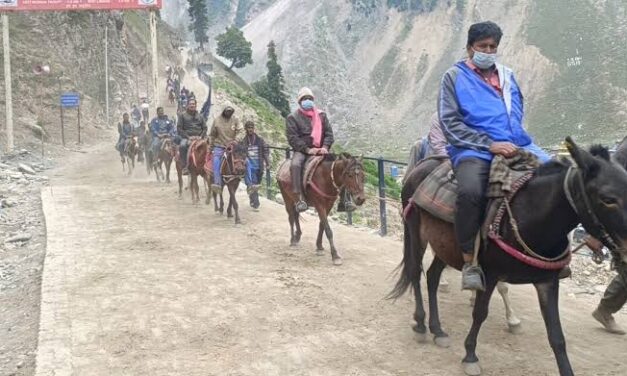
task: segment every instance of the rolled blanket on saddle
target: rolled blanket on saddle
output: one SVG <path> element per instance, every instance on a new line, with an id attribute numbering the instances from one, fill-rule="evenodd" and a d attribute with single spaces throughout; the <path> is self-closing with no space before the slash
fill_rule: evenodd
<path id="1" fill-rule="evenodd" d="M 445 160 L 429 174 L 417 188 L 412 198 L 415 204 L 438 218 L 453 224 L 456 210 L 457 188 L 457 182 L 455 178 L 450 160 Z M 491 199 L 503 198 L 511 192 L 517 181 L 535 171 L 542 164 L 534 154 L 521 150 L 517 155 L 508 158 L 498 155 L 492 159 L 487 197 Z"/>

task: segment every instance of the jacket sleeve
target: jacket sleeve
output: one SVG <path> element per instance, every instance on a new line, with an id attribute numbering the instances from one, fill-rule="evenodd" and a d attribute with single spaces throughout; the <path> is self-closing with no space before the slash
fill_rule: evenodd
<path id="1" fill-rule="evenodd" d="M 189 138 L 186 131 L 184 130 L 183 125 L 184 123 L 182 114 L 178 116 L 177 125 L 177 133 L 179 137 L 184 138 Z"/>
<path id="2" fill-rule="evenodd" d="M 289 145 L 297 152 L 306 153 L 308 148 L 306 143 L 303 141 L 298 132 L 298 126 L 294 117 L 290 115 L 286 120 L 286 134 Z"/>
<path id="3" fill-rule="evenodd" d="M 436 155 L 441 156 L 446 156 L 447 152 L 446 147 L 448 143 L 446 138 L 444 135 L 437 113 L 432 116 L 431 121 L 430 129 L 428 137 L 429 144 Z"/>
<path id="4" fill-rule="evenodd" d="M 463 122 L 463 117 L 459 105 L 455 89 L 455 83 L 457 71 L 453 68 L 445 73 L 442 80 L 438 101 L 438 113 L 442 129 L 448 142 L 455 147 L 480 151 L 488 151 L 493 141 L 488 135 L 471 128 Z"/>
<path id="5" fill-rule="evenodd" d="M 321 114 L 321 115 L 323 119 L 323 126 L 324 132 L 323 143 L 323 147 L 324 147 L 328 150 L 330 149 L 334 142 L 334 134 L 326 113 Z"/>
<path id="6" fill-rule="evenodd" d="M 259 138 L 259 143 L 261 158 L 264 164 L 263 169 L 269 168 L 270 164 L 269 162 L 269 158 L 270 150 L 267 144 L 263 138 Z"/>
<path id="7" fill-rule="evenodd" d="M 240 142 L 244 139 L 245 133 L 244 129 L 239 119 L 236 119 L 235 122 L 235 138 L 236 142 Z"/>
<path id="8" fill-rule="evenodd" d="M 209 133 L 209 145 L 212 149 L 214 147 L 215 141 L 218 135 L 216 123 L 216 121 L 214 118 L 211 129 Z"/>

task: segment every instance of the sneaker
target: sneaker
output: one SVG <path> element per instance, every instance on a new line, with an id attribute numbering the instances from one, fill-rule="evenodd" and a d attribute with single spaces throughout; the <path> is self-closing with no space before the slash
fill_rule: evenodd
<path id="1" fill-rule="evenodd" d="M 300 200 L 295 204 L 295 208 L 298 213 L 305 212 L 307 209 L 308 211 L 308 206 L 306 202 L 302 200 Z"/>
<path id="2" fill-rule="evenodd" d="M 560 279 L 564 279 L 569 277 L 572 275 L 572 271 L 570 267 L 568 266 L 566 266 L 562 269 L 561 269 L 558 275 L 559 280 Z"/>
<path id="3" fill-rule="evenodd" d="M 184 167 L 182 170 L 182 175 L 189 175 L 189 171 L 187 167 Z"/>
<path id="4" fill-rule="evenodd" d="M 612 314 L 606 312 L 599 306 L 592 314 L 593 317 L 604 326 L 604 327 L 609 333 L 621 335 L 625 335 L 626 331 L 616 323 L 612 315 Z"/>
<path id="5" fill-rule="evenodd" d="M 351 200 L 347 200 L 344 205 L 344 207 L 346 212 L 354 212 L 357 208 L 357 207 Z"/>
<path id="6" fill-rule="evenodd" d="M 211 187 L 212 192 L 218 194 L 221 192 L 222 188 L 221 186 L 216 184 L 212 184 Z"/>
<path id="7" fill-rule="evenodd" d="M 483 272 L 480 266 L 474 266 L 469 263 L 465 263 L 462 270 L 462 290 L 468 290 L 485 291 L 485 285 Z"/>

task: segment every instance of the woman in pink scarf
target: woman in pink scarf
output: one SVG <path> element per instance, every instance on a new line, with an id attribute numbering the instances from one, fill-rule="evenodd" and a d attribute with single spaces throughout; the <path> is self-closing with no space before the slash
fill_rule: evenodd
<path id="1" fill-rule="evenodd" d="M 299 108 L 287 117 L 286 122 L 286 130 L 288 143 L 294 151 L 292 157 L 290 173 L 291 172 L 293 190 L 300 198 L 295 207 L 297 212 L 302 212 L 308 209 L 303 193 L 302 184 L 302 169 L 307 155 L 327 155 L 334 141 L 333 132 L 326 114 L 314 106 L 314 96 L 312 91 L 305 87 L 300 90 L 298 94 L 297 100 Z"/>

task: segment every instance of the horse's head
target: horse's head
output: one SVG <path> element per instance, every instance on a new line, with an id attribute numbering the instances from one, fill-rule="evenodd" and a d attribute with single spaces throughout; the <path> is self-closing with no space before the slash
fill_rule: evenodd
<path id="1" fill-rule="evenodd" d="M 364 191 L 365 176 L 362 157 L 357 158 L 346 153 L 344 153 L 339 156 L 339 161 L 342 162 L 343 171 L 339 180 L 338 183 L 346 188 L 353 198 L 356 205 L 361 206 L 365 201 L 366 197 Z"/>
<path id="2" fill-rule="evenodd" d="M 580 218 L 583 225 L 590 234 L 603 242 L 607 247 L 616 252 L 627 262 L 627 173 L 621 166 L 611 161 L 608 150 L 600 146 L 594 146 L 588 151 L 579 148 L 569 136 L 566 140 L 567 147 L 578 168 L 576 173 L 568 180 L 567 184 L 572 203 Z"/>
<path id="3" fill-rule="evenodd" d="M 231 173 L 234 175 L 246 175 L 246 160 L 248 153 L 247 147 L 242 143 L 234 143 L 228 146 L 228 150 L 230 162 L 229 164 L 232 169 Z"/>

